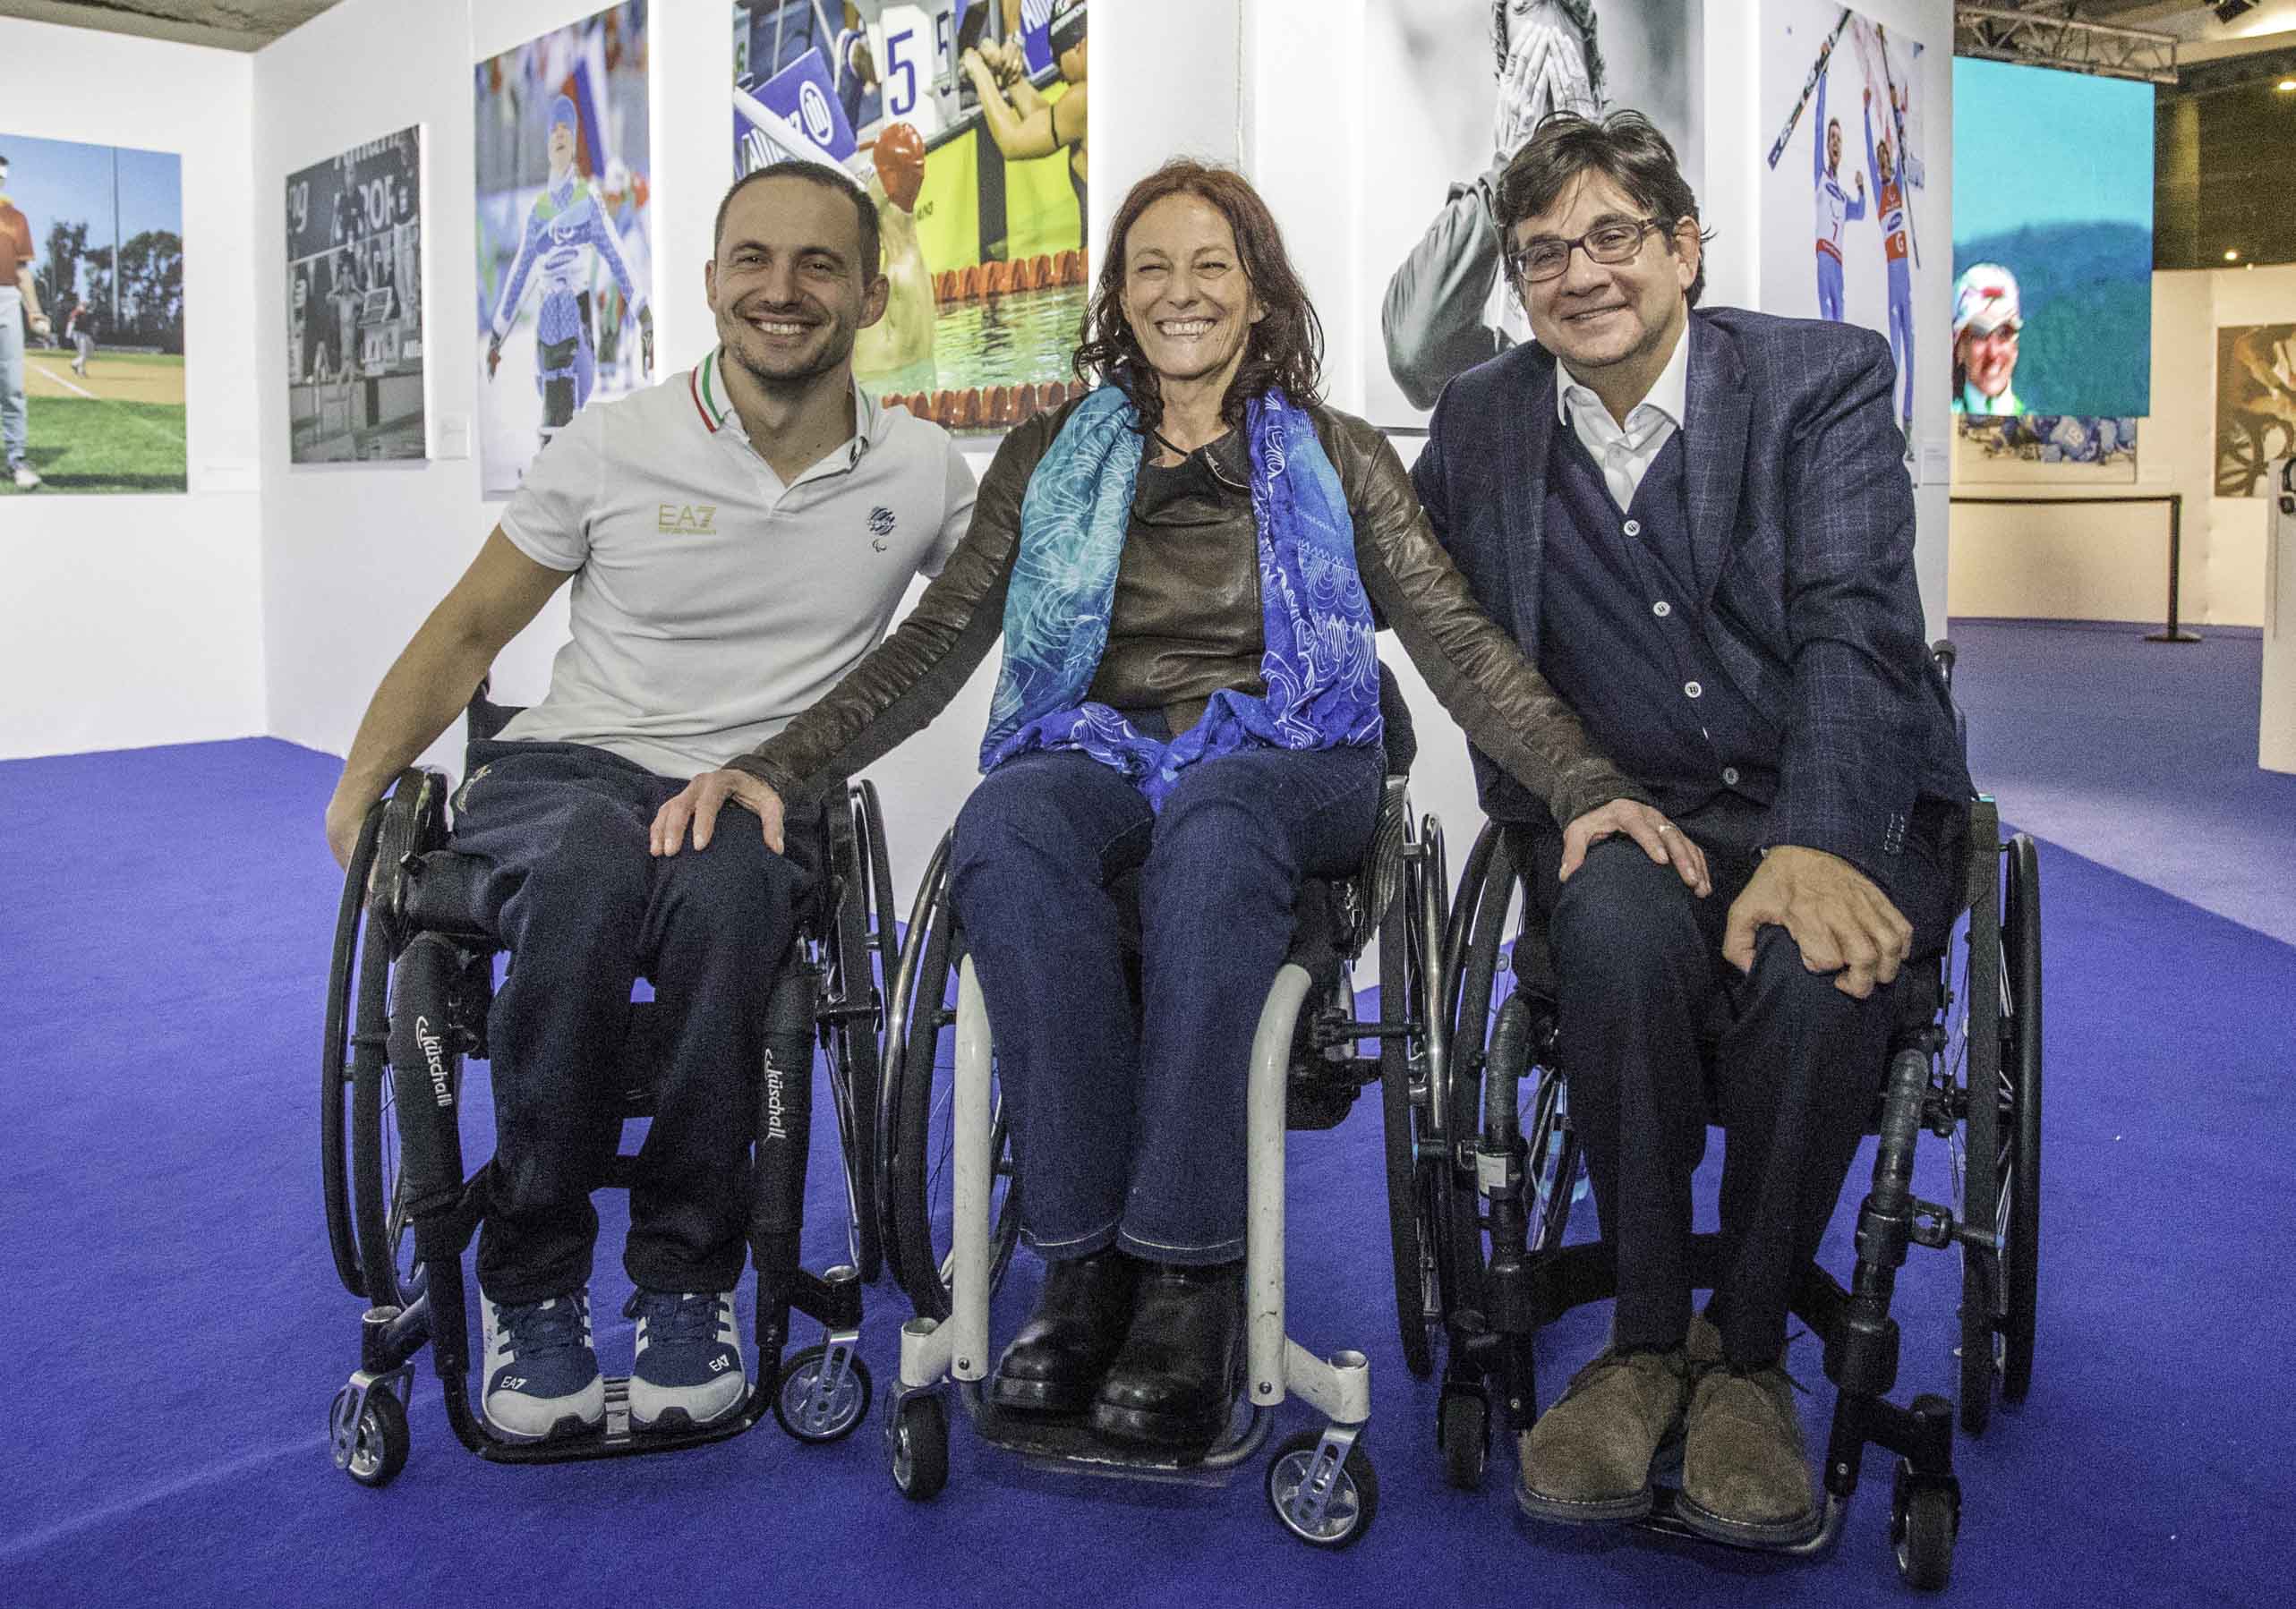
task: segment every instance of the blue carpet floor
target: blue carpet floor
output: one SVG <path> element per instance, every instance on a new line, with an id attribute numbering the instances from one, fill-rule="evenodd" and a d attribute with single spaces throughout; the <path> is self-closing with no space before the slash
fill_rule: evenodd
<path id="1" fill-rule="evenodd" d="M 1626 1538 L 1566 1543 L 1515 1518 L 1504 1455 L 1479 1495 L 1445 1489 L 1431 1432 L 1434 1390 L 1405 1374 L 1394 1337 L 1375 1110 L 1367 1104 L 1331 1134 L 1294 1137 L 1292 1175 L 1293 1333 L 1314 1348 L 1360 1347 L 1372 1358 L 1381 1512 L 1374 1533 L 1349 1554 L 1316 1555 L 1276 1530 L 1250 1465 L 1226 1490 L 1149 1488 L 1027 1472 L 959 1433 L 949 1491 L 925 1507 L 892 1494 L 875 1427 L 830 1448 L 798 1448 L 772 1428 L 692 1455 L 522 1471 L 482 1465 L 452 1442 L 426 1371 L 415 1398 L 414 1460 L 395 1486 L 369 1493 L 329 1467 L 321 1417 L 355 1353 L 357 1305 L 337 1286 L 323 1242 L 314 1154 L 318 1029 L 337 879 L 317 825 L 337 762 L 279 742 L 252 741 L 0 764 L 0 1279 L 12 1365 L 0 1476 L 0 1604 L 644 1603 L 1117 1605 L 1903 1601 L 1886 1542 L 1888 1460 L 1875 1453 L 1834 1557 L 1794 1566 Z M 2226 1604 L 2281 1600 L 2296 1560 L 2288 1514 L 2296 1409 L 2284 1360 L 2289 1143 L 2296 1137 L 2296 949 L 2053 843 L 2044 847 L 2049 1074 L 2039 1361 L 2031 1400 L 1956 1451 L 1967 1501 L 1951 1596 L 1972 1602 Z M 1899 1288 L 1907 1349 L 1899 1391 L 1951 1391 L 1955 1262 L 1917 1248 Z M 627 1366 L 616 1220 L 610 1216 L 595 1304 L 608 1366 Z M 1602 1315 L 1583 1311 L 1541 1341 L 1547 1392 L 1599 1343 Z M 873 1294 L 865 1350 L 881 1382 L 892 1375 L 901 1303 L 889 1283 Z M 817 1264 L 841 1236 L 833 1174 L 817 1168 L 810 1238 Z M 1814 1434 L 1831 1403 L 1814 1341 L 1793 1348 Z M 2115 710 L 2073 703 L 2048 715 L 2112 743 Z M 1963 660 L 1965 698 L 2020 702 L 1988 683 L 1982 652 Z M 1916 1188 L 1946 1199 L 1945 1147 L 1928 1145 Z M 1035 1275 L 1024 1259 L 1005 1305 L 1025 1301 Z M 1827 1257 L 1846 1269 L 1842 1217 Z"/>

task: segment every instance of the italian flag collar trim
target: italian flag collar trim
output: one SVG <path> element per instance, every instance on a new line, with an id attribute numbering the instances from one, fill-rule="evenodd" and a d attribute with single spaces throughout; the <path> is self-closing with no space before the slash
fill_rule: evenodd
<path id="1" fill-rule="evenodd" d="M 689 388 L 696 406 L 707 430 L 713 434 L 720 432 L 731 408 L 730 400 L 726 396 L 722 379 L 719 371 L 720 353 L 714 351 L 689 374 Z"/>

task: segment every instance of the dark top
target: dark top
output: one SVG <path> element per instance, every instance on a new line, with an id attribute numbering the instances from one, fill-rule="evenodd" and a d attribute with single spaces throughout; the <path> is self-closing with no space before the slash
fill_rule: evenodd
<path id="1" fill-rule="evenodd" d="M 1264 642 L 1256 528 L 1242 432 L 1233 430 L 1171 466 L 1157 466 L 1155 441 L 1146 443 L 1112 606 L 1110 637 L 1087 697 L 1125 711 L 1159 710 L 1174 735 L 1196 724 L 1213 694 L 1230 687 L 1256 696 L 1264 694 Z"/>
<path id="2" fill-rule="evenodd" d="M 1652 790 L 1659 807 L 1676 816 L 1690 814 L 1723 791 L 1737 791 L 1766 807 L 1776 789 L 1775 739 L 1732 681 L 1709 643 L 1684 498 L 1684 436 L 1678 431 L 1662 447 L 1622 515 L 1593 459 L 1572 428 L 1558 428 L 1548 480 L 1539 668 L 1578 714 L 1593 743 Z"/>

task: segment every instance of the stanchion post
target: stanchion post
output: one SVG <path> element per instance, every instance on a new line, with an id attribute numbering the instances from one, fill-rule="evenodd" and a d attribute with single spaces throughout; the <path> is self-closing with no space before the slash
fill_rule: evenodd
<path id="1" fill-rule="evenodd" d="M 2162 631 L 2147 634 L 2145 640 L 2153 643 L 2188 643 L 2202 641 L 2198 634 L 2181 629 L 2180 625 L 2181 493 L 2173 493 L 2167 496 L 2170 510 L 2169 566 L 2166 623 Z"/>

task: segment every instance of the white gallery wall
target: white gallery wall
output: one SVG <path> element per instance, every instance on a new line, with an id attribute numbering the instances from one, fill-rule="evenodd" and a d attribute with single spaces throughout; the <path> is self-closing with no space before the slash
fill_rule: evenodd
<path id="1" fill-rule="evenodd" d="M 189 495 L 0 494 L 0 758 L 243 736 L 266 731 L 256 330 L 259 299 L 251 261 L 255 232 L 250 183 L 253 62 L 241 54 L 0 18 L 0 131 L 48 139 L 172 151 L 182 155 Z"/>

